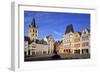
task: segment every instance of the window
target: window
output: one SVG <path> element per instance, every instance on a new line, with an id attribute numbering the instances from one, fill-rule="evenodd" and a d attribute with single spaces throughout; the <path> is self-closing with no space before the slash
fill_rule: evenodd
<path id="1" fill-rule="evenodd" d="M 75 55 L 76 54 L 80 54 L 80 50 L 78 49 L 79 50 L 74 50 Z"/>
<path id="2" fill-rule="evenodd" d="M 89 44 L 90 43 L 86 42 L 82 44 L 82 47 L 89 46 Z"/>
<path id="3" fill-rule="evenodd" d="M 89 44 L 90 43 L 86 42 L 86 46 L 89 46 Z"/>
<path id="4" fill-rule="evenodd" d="M 70 33 L 69 38 L 72 38 L 74 36 L 71 34 Z"/>
<path id="5" fill-rule="evenodd" d="M 75 48 L 79 48 L 80 46 L 80 44 L 75 44 L 74 46 Z"/>
<path id="6" fill-rule="evenodd" d="M 85 30 L 83 33 L 84 34 L 86 34 Z"/>
<path id="7" fill-rule="evenodd" d="M 79 42 L 80 40 L 80 38 L 76 38 L 75 37 L 74 42 Z"/>
<path id="8" fill-rule="evenodd" d="M 43 51 L 43 54 L 46 54 L 46 51 Z"/>
<path id="9" fill-rule="evenodd" d="M 88 36 L 86 36 L 86 40 L 88 40 Z"/>
<path id="10" fill-rule="evenodd" d="M 89 52 L 89 50 L 87 49 L 82 49 L 82 54 L 88 54 Z"/>
<path id="11" fill-rule="evenodd" d="M 65 48 L 64 51 L 65 53 Z"/>
<path id="12" fill-rule="evenodd" d="M 85 47 L 85 43 L 84 44 L 83 42 L 82 47 Z"/>

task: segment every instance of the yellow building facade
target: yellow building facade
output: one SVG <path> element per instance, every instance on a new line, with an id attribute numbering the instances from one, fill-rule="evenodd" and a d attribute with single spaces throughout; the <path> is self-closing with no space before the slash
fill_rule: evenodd
<path id="1" fill-rule="evenodd" d="M 79 32 L 75 32 L 73 35 L 73 46 L 72 50 L 73 48 L 73 53 L 76 54 L 80 54 L 81 50 L 81 42 L 80 37 L 81 39 L 81 33 Z"/>

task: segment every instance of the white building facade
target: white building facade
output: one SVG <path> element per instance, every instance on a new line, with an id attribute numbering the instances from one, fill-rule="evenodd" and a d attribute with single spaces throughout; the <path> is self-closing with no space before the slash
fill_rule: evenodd
<path id="1" fill-rule="evenodd" d="M 72 53 L 73 53 L 73 34 L 75 33 L 72 32 L 68 32 L 70 33 L 64 34 L 63 39 L 63 44 L 64 52 L 69 54 Z"/>
<path id="2" fill-rule="evenodd" d="M 82 32 L 81 39 L 81 44 L 82 54 L 89 54 L 90 52 L 90 33 L 89 29 L 85 28 L 84 28 Z"/>
<path id="3" fill-rule="evenodd" d="M 71 28 L 73 28 L 71 24 L 70 27 L 68 27 L 64 35 L 63 36 L 63 43 L 64 53 L 73 54 L 89 54 L 90 52 L 90 32 L 88 28 L 84 28 L 82 32 L 73 32 L 73 29 Z"/>

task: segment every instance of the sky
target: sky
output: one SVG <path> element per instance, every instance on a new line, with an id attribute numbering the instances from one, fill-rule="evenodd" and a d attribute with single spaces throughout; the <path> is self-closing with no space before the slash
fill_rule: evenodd
<path id="1" fill-rule="evenodd" d="M 43 39 L 45 37 L 49 35 L 53 35 L 51 36 L 55 39 L 54 40 L 58 41 L 56 40 L 61 40 L 63 36 L 64 32 L 65 34 L 66 27 L 67 25 L 72 24 L 75 32 L 82 32 L 83 28 L 85 27 L 89 29 L 90 29 L 90 14 L 78 13 L 69 13 L 53 12 L 41 12 L 37 11 L 39 12 L 33 11 L 24 11 L 24 35 L 27 36 L 28 36 L 28 30 L 29 26 L 31 23 L 34 17 L 37 27 L 38 25 L 39 31 L 39 39 Z"/>

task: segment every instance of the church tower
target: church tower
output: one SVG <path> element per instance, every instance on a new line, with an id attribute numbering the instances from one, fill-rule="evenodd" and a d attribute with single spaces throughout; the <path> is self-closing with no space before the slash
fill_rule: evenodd
<path id="1" fill-rule="evenodd" d="M 32 22 L 29 26 L 28 37 L 29 35 L 30 41 L 34 41 L 35 42 L 38 38 L 38 28 L 36 24 L 35 19 L 33 18 Z"/>

